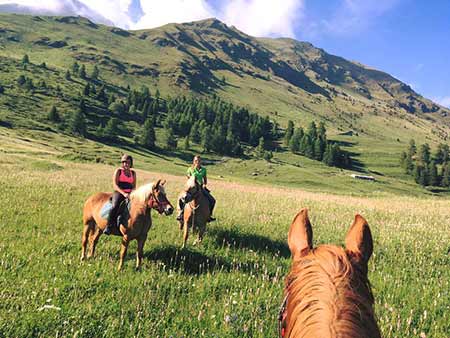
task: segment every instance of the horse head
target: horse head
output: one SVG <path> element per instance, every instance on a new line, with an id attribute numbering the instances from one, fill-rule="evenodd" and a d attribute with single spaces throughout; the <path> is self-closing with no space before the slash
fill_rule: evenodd
<path id="1" fill-rule="evenodd" d="M 161 214 L 170 215 L 173 213 L 174 209 L 172 205 L 168 199 L 164 187 L 166 181 L 160 179 L 152 185 L 151 193 L 149 197 L 147 202 L 147 206 L 156 210 Z"/>
<path id="2" fill-rule="evenodd" d="M 370 229 L 365 219 L 361 216 L 357 215 L 346 236 L 345 243 L 345 249 L 332 245 L 320 245 L 314 249 L 312 228 L 308 215 L 307 209 L 302 209 L 295 217 L 290 227 L 288 237 L 288 243 L 292 256 L 292 263 L 291 270 L 287 278 L 284 292 L 285 296 L 279 315 L 279 329 L 280 337 L 356 337 L 379 338 L 380 332 L 376 322 L 373 307 L 374 301 L 367 275 L 368 269 L 368 263 L 373 251 L 373 243 Z"/>
<path id="3" fill-rule="evenodd" d="M 201 186 L 196 179 L 195 176 L 191 176 L 187 181 L 186 184 L 184 192 L 185 192 L 185 202 L 188 203 L 196 198 L 196 197 L 201 191 Z"/>

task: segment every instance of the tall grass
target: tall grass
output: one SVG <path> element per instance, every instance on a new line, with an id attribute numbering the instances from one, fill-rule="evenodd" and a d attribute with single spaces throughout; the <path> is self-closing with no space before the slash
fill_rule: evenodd
<path id="1" fill-rule="evenodd" d="M 189 246 L 188 250 L 180 251 L 181 235 L 173 218 L 153 214 L 154 224 L 145 248 L 145 263 L 141 272 L 134 272 L 135 244 L 131 245 L 124 271 L 116 272 L 120 240 L 116 237 L 101 237 L 95 259 L 80 264 L 81 216 L 82 204 L 89 194 L 102 190 L 109 190 L 112 168 L 104 165 L 79 164 L 49 159 L 33 159 L 22 154 L 8 157 L 1 165 L 2 206 L 0 210 L 0 226 L 2 237 L 0 244 L 0 336 L 11 337 L 43 336 L 111 337 L 124 336 L 151 337 L 276 337 L 277 312 L 281 301 L 284 278 L 289 269 L 290 255 L 286 243 L 287 230 L 292 218 L 301 207 L 309 207 L 316 244 L 331 243 L 341 244 L 355 213 L 359 212 L 368 220 L 373 232 L 375 247 L 369 274 L 375 294 L 377 316 L 384 337 L 448 337 L 450 333 L 449 303 L 450 259 L 449 209 L 447 200 L 410 198 L 393 196 L 374 198 L 352 197 L 259 186 L 212 182 L 211 187 L 218 201 L 216 222 L 210 225 L 204 242 L 198 247 Z M 169 196 L 173 202 L 183 182 L 183 178 L 138 171 L 140 183 L 161 176 L 167 179 Z"/>

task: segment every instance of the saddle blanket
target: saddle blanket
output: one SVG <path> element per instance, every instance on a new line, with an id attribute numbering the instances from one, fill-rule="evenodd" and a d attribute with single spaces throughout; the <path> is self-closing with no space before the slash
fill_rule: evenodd
<path id="1" fill-rule="evenodd" d="M 130 215 L 131 204 L 129 200 L 125 200 L 120 204 L 119 209 L 119 213 L 117 221 L 117 224 L 122 224 L 126 226 L 127 226 Z M 112 204 L 110 200 L 108 200 L 102 207 L 100 211 L 100 216 L 104 219 L 108 220 L 110 212 L 112 208 Z"/>

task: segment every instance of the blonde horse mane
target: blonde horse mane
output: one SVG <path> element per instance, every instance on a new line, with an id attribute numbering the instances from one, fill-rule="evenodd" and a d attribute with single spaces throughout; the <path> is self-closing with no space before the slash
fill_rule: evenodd
<path id="1" fill-rule="evenodd" d="M 186 183 L 186 190 L 188 190 L 195 187 L 196 185 L 196 180 L 195 176 L 191 176 L 191 178 L 190 176 Z"/>
<path id="2" fill-rule="evenodd" d="M 150 197 L 151 194 L 157 183 L 158 182 L 152 182 L 143 185 L 138 188 L 132 192 L 130 196 L 131 200 L 135 201 L 139 203 L 143 203 L 147 202 Z M 162 193 L 165 193 L 164 188 L 162 184 L 161 185 L 160 183 L 159 188 Z"/>
<path id="3" fill-rule="evenodd" d="M 335 246 L 323 245 L 310 251 L 310 253 L 299 260 L 294 262 L 291 271 L 286 280 L 286 285 L 289 296 L 288 313 L 290 313 L 288 332 L 290 337 L 307 337 L 316 336 L 325 338 L 338 337 L 379 337 L 372 307 L 374 301 L 368 280 L 362 271 L 353 266 L 344 249 Z"/>
<path id="4" fill-rule="evenodd" d="M 332 245 L 320 245 L 314 249 L 312 227 L 308 217 L 307 209 L 302 209 L 295 217 L 289 229 L 288 242 L 293 261 L 290 272 L 286 279 L 285 294 L 286 295 L 282 323 L 285 329 L 286 337 L 305 338 L 310 337 L 333 338 L 339 337 L 354 338 L 380 338 L 381 334 L 377 325 L 373 308 L 374 301 L 367 275 L 368 269 L 367 265 L 373 250 L 373 241 L 367 221 L 361 216 L 357 215 L 346 236 L 344 248 Z"/>

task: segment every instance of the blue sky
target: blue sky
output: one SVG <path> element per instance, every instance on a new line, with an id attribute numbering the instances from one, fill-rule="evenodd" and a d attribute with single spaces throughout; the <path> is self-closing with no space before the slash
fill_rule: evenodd
<path id="1" fill-rule="evenodd" d="M 137 29 L 150 28 L 173 22 L 185 22 L 215 17 L 253 36 L 268 36 L 273 37 L 286 36 L 310 42 L 330 53 L 352 60 L 357 61 L 390 74 L 410 85 L 421 94 L 450 108 L 450 0 L 435 0 L 431 1 L 417 0 L 39 0 L 0 0 L 0 5 L 15 3 L 41 13 L 56 14 L 78 14 L 88 16 L 91 10 L 91 18 L 128 29 Z"/>
<path id="2" fill-rule="evenodd" d="M 450 0 L 430 1 L 399 0 L 395 1 L 350 1 L 360 6 L 356 9 L 350 9 L 346 2 L 339 0 L 316 0 L 314 1 L 305 1 L 305 20 L 294 27 L 296 38 L 300 40 L 306 40 L 324 49 L 329 52 L 373 67 L 387 72 L 412 86 L 416 91 L 427 97 L 444 104 L 450 107 Z"/>

